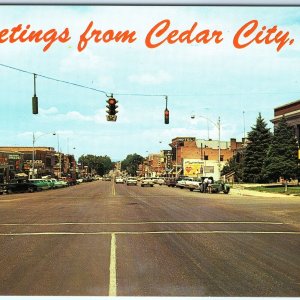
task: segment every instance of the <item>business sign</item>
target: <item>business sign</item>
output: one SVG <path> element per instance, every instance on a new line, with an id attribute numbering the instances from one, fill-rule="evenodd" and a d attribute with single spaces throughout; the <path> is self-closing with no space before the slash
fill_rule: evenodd
<path id="1" fill-rule="evenodd" d="M 196 177 L 200 175 L 202 175 L 203 171 L 203 161 L 202 161 L 195 159 L 185 159 L 184 158 L 183 163 L 184 176 Z"/>
<path id="2" fill-rule="evenodd" d="M 8 157 L 9 160 L 20 160 L 21 158 L 21 156 L 17 154 L 9 154 Z"/>

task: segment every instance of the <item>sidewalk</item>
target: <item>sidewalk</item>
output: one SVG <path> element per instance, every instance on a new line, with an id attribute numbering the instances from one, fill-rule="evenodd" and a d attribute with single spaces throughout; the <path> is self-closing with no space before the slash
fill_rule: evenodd
<path id="1" fill-rule="evenodd" d="M 234 195 L 245 196 L 254 196 L 261 197 L 276 198 L 280 197 L 282 198 L 287 197 L 291 197 L 298 198 L 297 196 L 292 194 L 288 195 L 284 194 L 276 193 L 263 192 L 246 189 L 244 185 L 239 184 L 235 184 L 232 188 L 231 186 L 230 194 Z"/>

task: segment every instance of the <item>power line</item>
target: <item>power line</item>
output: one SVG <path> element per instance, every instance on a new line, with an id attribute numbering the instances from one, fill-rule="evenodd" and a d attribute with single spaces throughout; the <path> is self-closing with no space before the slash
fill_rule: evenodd
<path id="1" fill-rule="evenodd" d="M 54 81 L 79 87 L 103 93 L 108 97 L 110 96 L 107 94 L 111 94 L 125 96 L 134 96 L 153 97 L 164 97 L 167 95 L 163 94 L 153 94 L 133 93 L 109 93 L 103 90 L 98 89 L 80 84 L 71 82 L 69 81 L 63 80 L 32 72 L 18 68 L 4 64 L 0 63 L 0 66 L 28 74 L 41 77 L 42 78 Z"/>
<path id="2" fill-rule="evenodd" d="M 166 94 L 157 94 L 135 93 L 109 93 L 103 90 L 98 89 L 81 84 L 59 79 L 52 77 L 32 72 L 22 69 L 4 64 L 0 63 L 0 66 L 24 73 L 38 76 L 42 78 L 62 83 L 72 85 L 78 87 L 87 89 L 102 93 L 109 97 L 109 95 L 126 96 L 130 96 L 151 97 L 166 97 Z M 239 93 L 235 92 L 221 93 L 211 93 L 191 94 L 193 93 L 185 94 L 168 94 L 168 96 L 175 97 L 197 97 L 214 96 L 218 96 L 222 95 L 223 96 L 244 95 L 267 94 L 299 94 L 300 92 L 298 91 L 277 92 L 269 91 L 262 91 L 258 92 L 251 92 Z"/>
<path id="3" fill-rule="evenodd" d="M 71 82 L 51 77 L 36 73 L 25 70 L 7 65 L 0 63 L 0 66 L 11 69 L 28 74 L 34 75 L 43 78 L 54 81 L 71 85 L 78 87 L 79 87 L 103 93 L 108 97 L 108 93 L 102 90 L 90 87 L 84 85 Z"/>

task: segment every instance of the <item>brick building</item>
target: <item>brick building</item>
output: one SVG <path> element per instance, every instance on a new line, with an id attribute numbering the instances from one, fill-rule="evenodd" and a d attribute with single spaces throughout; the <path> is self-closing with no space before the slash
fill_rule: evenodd
<path id="1" fill-rule="evenodd" d="M 228 141 L 220 141 L 220 167 L 219 164 L 219 141 L 213 140 L 196 139 L 195 137 L 175 137 L 170 144 L 171 150 L 163 150 L 158 154 L 151 154 L 145 159 L 144 163 L 141 167 L 139 173 L 145 176 L 165 176 L 186 175 L 195 177 L 202 176 L 207 176 L 220 177 L 220 171 L 226 163 L 237 151 L 243 147 L 245 141 L 237 142 L 235 138 Z M 192 170 L 195 165 L 198 169 Z"/>
<path id="2" fill-rule="evenodd" d="M 295 129 L 295 134 L 299 143 L 300 139 L 300 100 L 296 100 L 298 101 L 291 102 L 278 107 L 274 108 L 274 119 L 270 120 L 272 121 L 275 127 L 283 116 L 286 118 L 288 124 Z"/>
<path id="3" fill-rule="evenodd" d="M 0 183 L 7 182 L 17 174 L 21 172 L 22 172 L 23 157 L 23 153 L 15 151 L 7 151 L 9 150 L 3 151 L 1 149 L 0 154 Z"/>
<path id="4" fill-rule="evenodd" d="M 63 176 L 72 175 L 76 172 L 76 164 L 74 156 L 66 154 L 56 152 L 53 147 L 34 147 L 34 162 L 35 176 L 38 177 L 49 175 L 59 177 Z M 19 153 L 20 157 L 19 166 L 19 171 L 25 172 L 27 174 L 32 178 L 32 167 L 33 151 L 33 147 L 7 146 L 0 147 L 0 152 L 15 153 Z M 1 167 L 0 172 L 1 174 Z"/>
<path id="5" fill-rule="evenodd" d="M 219 140 L 209 140 L 197 139 L 194 137 L 177 137 L 173 139 L 170 145 L 172 149 L 172 158 L 173 166 L 172 175 L 174 173 L 187 175 L 184 166 L 184 162 L 187 162 L 187 160 L 198 160 L 199 165 L 199 169 L 190 176 L 198 176 L 207 175 L 216 177 L 220 177 L 220 171 L 229 159 L 244 145 L 244 141 L 238 142 L 233 138 L 229 141 L 220 141 L 220 167 L 219 164 Z"/>

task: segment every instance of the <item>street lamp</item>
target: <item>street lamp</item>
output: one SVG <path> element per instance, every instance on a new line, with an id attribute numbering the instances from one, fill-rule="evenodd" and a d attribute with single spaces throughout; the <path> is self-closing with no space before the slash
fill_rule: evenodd
<path id="1" fill-rule="evenodd" d="M 221 155 L 220 140 L 220 136 L 221 126 L 220 117 L 219 115 L 217 123 L 208 118 L 204 116 L 199 116 L 197 117 L 203 118 L 212 123 L 218 130 L 218 165 L 219 177 L 221 177 L 221 170 L 220 172 L 221 167 L 220 163 L 221 159 Z M 195 119 L 195 115 L 192 115 L 191 118 L 194 119 Z"/>
<path id="2" fill-rule="evenodd" d="M 34 169 L 35 153 L 35 144 L 36 140 L 43 136 L 51 134 L 51 133 L 46 133 L 41 135 L 37 137 L 35 137 L 34 131 L 33 133 L 33 141 L 32 139 L 33 144 L 32 157 L 32 179 L 34 179 Z M 52 133 L 52 135 L 56 135 L 55 131 L 54 133 Z"/>
<path id="3" fill-rule="evenodd" d="M 59 135 L 58 133 L 54 133 L 52 134 L 57 136 L 58 147 L 57 149 L 59 157 L 59 171 L 57 175 L 58 175 L 58 178 L 61 178 L 61 155 L 60 146 L 59 139 Z"/>

